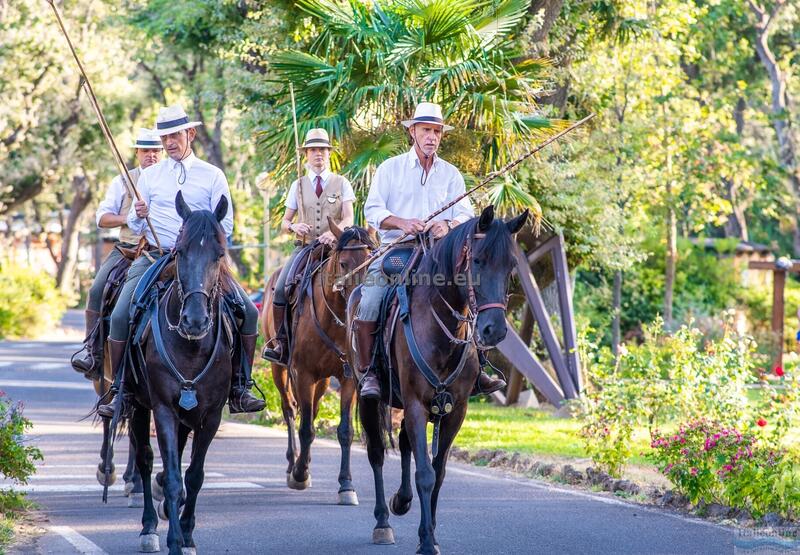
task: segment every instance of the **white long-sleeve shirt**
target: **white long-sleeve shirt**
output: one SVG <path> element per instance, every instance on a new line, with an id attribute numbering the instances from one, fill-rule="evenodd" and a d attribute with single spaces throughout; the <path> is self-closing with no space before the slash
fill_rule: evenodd
<path id="1" fill-rule="evenodd" d="M 295 180 L 292 184 L 286 198 L 285 207 L 292 210 L 298 210 L 297 197 L 297 190 L 298 180 Z M 342 202 L 355 201 L 356 197 L 351 183 L 345 178 L 343 178 L 342 191 Z M 323 193 L 327 185 L 328 179 L 332 173 L 330 170 L 326 169 L 321 174 L 316 174 L 313 170 L 309 170 L 306 175 L 314 186 L 315 184 L 315 178 L 319 175 L 322 179 Z"/>
<path id="2" fill-rule="evenodd" d="M 413 148 L 409 152 L 391 158 L 383 162 L 377 169 L 374 175 L 364 209 L 365 220 L 378 231 L 382 244 L 390 243 L 402 235 L 402 231 L 394 229 L 390 230 L 381 229 L 380 225 L 389 215 L 407 219 L 413 218 L 424 219 L 436 210 L 447 204 L 466 191 L 464 180 L 456 167 L 436 156 L 424 185 L 421 183 L 423 170 L 416 152 Z M 433 219 L 436 220 L 452 220 L 457 223 L 463 223 L 474 216 L 474 210 L 468 196 L 458 203 Z"/>
<path id="3" fill-rule="evenodd" d="M 161 243 L 162 248 L 169 249 L 173 247 L 183 221 L 177 212 L 175 201 L 178 191 L 182 191 L 184 200 L 191 210 L 214 210 L 220 198 L 224 195 L 228 200 L 228 211 L 221 224 L 226 236 L 232 235 L 233 227 L 233 207 L 226 177 L 220 169 L 198 158 L 192 153 L 182 161 L 186 171 L 186 178 L 182 186 L 178 184 L 180 170 L 178 162 L 168 158 L 145 169 L 138 180 L 138 186 L 142 200 L 148 205 L 150 219 Z M 128 225 L 135 233 L 144 234 L 151 245 L 156 245 L 145 219 L 136 217 L 135 202 L 131 207 L 127 219 Z"/>
<path id="4" fill-rule="evenodd" d="M 99 228 L 101 217 L 106 214 L 121 215 L 121 211 L 124 199 L 127 194 L 126 188 L 123 183 L 122 177 L 118 174 L 112 181 L 106 192 L 105 196 L 98 206 L 96 213 L 96 223 Z"/>

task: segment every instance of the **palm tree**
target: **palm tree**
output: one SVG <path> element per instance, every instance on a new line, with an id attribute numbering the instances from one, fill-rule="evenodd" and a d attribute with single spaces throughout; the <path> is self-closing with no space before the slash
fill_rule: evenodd
<path id="1" fill-rule="evenodd" d="M 442 105 L 447 120 L 457 128 L 442 144 L 443 156 L 457 165 L 468 180 L 496 169 L 525 151 L 527 145 L 558 130 L 562 123 L 542 117 L 535 100 L 545 89 L 549 65 L 546 60 L 526 58 L 514 49 L 514 33 L 528 11 L 530 0 L 500 0 L 493 2 L 474 0 L 298 0 L 297 7 L 311 16 L 316 38 L 304 49 L 277 51 L 271 58 L 268 79 L 276 83 L 280 92 L 273 98 L 280 118 L 274 128 L 261 134 L 262 144 L 283 173 L 291 170 L 294 157 L 292 121 L 288 90 L 291 83 L 296 94 L 298 124 L 301 136 L 311 127 L 324 127 L 339 143 L 346 163 L 342 169 L 362 191 L 379 163 L 408 149 L 408 139 L 398 122 L 409 117 L 418 101 L 433 101 Z M 487 192 L 491 201 L 506 207 L 526 205 L 541 213 L 535 199 L 509 176 Z"/>

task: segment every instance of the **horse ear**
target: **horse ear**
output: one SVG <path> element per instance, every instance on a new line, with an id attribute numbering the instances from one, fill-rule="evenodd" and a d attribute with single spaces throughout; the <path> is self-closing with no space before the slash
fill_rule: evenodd
<path id="1" fill-rule="evenodd" d="M 511 234 L 515 234 L 520 231 L 525 224 L 527 220 L 529 214 L 529 210 L 527 208 L 523 213 L 516 217 L 506 223 L 507 228 Z"/>
<path id="2" fill-rule="evenodd" d="M 186 203 L 184 199 L 181 190 L 177 194 L 175 201 L 176 209 L 179 216 L 185 221 L 191 216 L 192 212 L 188 205 Z"/>
<path id="3" fill-rule="evenodd" d="M 228 202 L 227 198 L 223 194 L 220 198 L 216 207 L 214 211 L 214 215 L 217 221 L 221 223 L 227 214 L 228 210 Z"/>
<path id="4" fill-rule="evenodd" d="M 336 238 L 337 240 L 340 239 L 343 232 L 341 228 L 337 226 L 334 220 L 329 216 L 327 217 L 330 230 Z"/>
<path id="5" fill-rule="evenodd" d="M 488 230 L 494 218 L 494 206 L 491 204 L 484 208 L 481 214 L 478 224 L 478 232 L 484 232 Z"/>

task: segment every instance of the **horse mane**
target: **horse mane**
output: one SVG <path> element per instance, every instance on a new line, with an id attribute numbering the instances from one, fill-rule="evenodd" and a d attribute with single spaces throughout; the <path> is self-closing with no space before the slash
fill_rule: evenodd
<path id="1" fill-rule="evenodd" d="M 368 245 L 372 248 L 376 248 L 367 230 L 358 226 L 351 226 L 344 229 L 337 243 L 336 248 L 337 252 L 342 251 L 352 239 L 358 239 L 363 244 Z"/>
<path id="2" fill-rule="evenodd" d="M 476 229 L 480 217 L 475 217 L 456 227 L 435 244 L 431 251 L 424 256 L 420 263 L 419 272 L 432 275 L 439 273 L 443 274 L 446 280 L 452 280 L 455 275 L 458 263 L 463 247 L 469 239 L 470 233 Z M 485 259 L 489 265 L 510 266 L 513 262 L 513 239 L 502 219 L 494 218 L 485 233 L 485 237 L 478 243 L 472 253 L 473 258 Z"/>
<path id="3" fill-rule="evenodd" d="M 207 210 L 198 210 L 192 212 L 188 219 L 184 221 L 181 231 L 177 237 L 175 246 L 176 250 L 188 249 L 192 245 L 196 244 L 203 239 L 216 242 L 222 253 L 227 254 L 227 245 L 224 230 L 212 212 Z M 220 280 L 223 285 L 227 284 L 227 278 L 233 277 L 226 255 L 220 259 Z"/>

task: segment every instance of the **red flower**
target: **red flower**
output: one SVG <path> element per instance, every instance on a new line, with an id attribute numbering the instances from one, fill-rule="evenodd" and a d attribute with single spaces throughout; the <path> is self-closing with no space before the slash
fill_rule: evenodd
<path id="1" fill-rule="evenodd" d="M 783 369 L 780 365 L 779 365 L 775 367 L 774 371 L 775 375 L 776 375 L 780 377 L 784 376 L 785 373 Z"/>
<path id="2" fill-rule="evenodd" d="M 767 421 L 763 418 L 759 418 L 757 422 L 757 425 L 760 427 L 764 427 L 767 425 Z"/>

